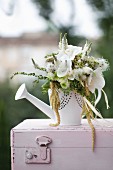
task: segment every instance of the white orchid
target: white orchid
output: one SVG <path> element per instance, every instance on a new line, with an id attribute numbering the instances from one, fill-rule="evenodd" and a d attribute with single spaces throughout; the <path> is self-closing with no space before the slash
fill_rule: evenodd
<path id="1" fill-rule="evenodd" d="M 56 64 L 57 66 L 57 75 L 58 77 L 62 77 L 66 75 L 70 72 L 72 71 L 72 61 L 74 60 L 75 56 L 81 53 L 82 49 L 82 47 L 73 46 L 71 45 L 67 45 L 67 46 L 66 50 L 65 48 L 60 49 L 58 55 L 56 56 L 57 60 Z"/>
<path id="2" fill-rule="evenodd" d="M 57 61 L 55 63 L 57 67 L 57 75 L 58 77 L 62 77 L 67 75 L 69 74 L 70 76 L 70 72 L 72 71 L 72 62 L 76 56 L 77 55 L 81 53 L 82 51 L 82 47 L 72 46 L 73 45 L 68 45 L 66 37 L 66 35 L 64 35 L 64 37 L 60 40 L 59 47 L 60 48 L 58 53 L 56 57 Z"/>
<path id="3" fill-rule="evenodd" d="M 80 54 L 82 51 L 82 47 L 72 46 L 73 45 L 69 45 L 68 44 L 67 49 L 63 49 L 59 50 L 59 52 L 57 56 L 57 60 L 73 60 L 74 59 L 76 55 Z"/>
<path id="4" fill-rule="evenodd" d="M 102 74 L 102 70 L 99 68 L 95 70 L 91 76 L 91 80 L 88 84 L 89 91 L 90 90 L 93 94 L 95 91 L 95 89 L 102 90 L 102 89 L 105 85 L 105 81 Z"/>

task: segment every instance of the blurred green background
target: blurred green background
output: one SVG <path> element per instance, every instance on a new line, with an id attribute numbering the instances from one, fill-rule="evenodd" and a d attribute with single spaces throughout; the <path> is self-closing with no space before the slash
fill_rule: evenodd
<path id="1" fill-rule="evenodd" d="M 105 104 L 103 97 L 97 107 L 105 118 L 113 118 L 112 108 L 113 108 L 112 102 L 113 98 L 112 84 L 113 80 L 113 0 L 87 0 L 85 1 L 96 15 L 98 19 L 94 22 L 97 22 L 99 28 L 102 32 L 101 37 L 90 38 L 82 34 L 78 34 L 78 30 L 77 25 L 73 25 L 73 20 L 76 15 L 76 11 L 74 11 L 73 6 L 74 0 L 69 0 L 68 2 L 70 11 L 68 24 L 62 23 L 60 20 L 63 16 L 56 22 L 56 21 L 53 15 L 54 9 L 54 4 L 52 0 L 31 0 L 37 10 L 37 13 L 46 24 L 46 28 L 44 32 L 50 35 L 56 35 L 58 40 L 60 32 L 64 33 L 67 32 L 68 34 L 68 38 L 69 44 L 78 45 L 83 45 L 88 38 L 93 43 L 92 50 L 92 54 L 95 56 L 102 56 L 109 61 L 110 65 L 110 69 L 104 74 L 106 82 L 106 85 L 104 89 L 108 96 L 110 108 L 111 109 L 107 110 Z M 0 81 L 0 170 L 10 170 L 10 129 L 25 119 L 43 118 L 47 118 L 47 117 L 26 100 L 21 100 L 17 102 L 14 99 L 15 94 L 21 82 L 13 83 L 11 82 L 9 74 L 3 81 Z M 28 83 L 28 90 L 33 94 L 42 100 L 48 103 L 48 99 L 47 95 L 43 95 L 41 92 L 40 84 L 34 87 Z M 82 9 L 84 8 L 84 1 L 81 1 Z M 63 5 L 59 7 L 67 13 L 63 7 Z M 10 6 L 10 12 L 12 12 L 12 6 Z M 89 25 L 88 26 L 86 22 L 86 29 L 88 29 Z M 29 47 L 28 45 L 27 49 L 28 51 Z M 14 3 L 12 0 L 12 5 Z M 14 71 L 19 71 L 15 69 Z"/>

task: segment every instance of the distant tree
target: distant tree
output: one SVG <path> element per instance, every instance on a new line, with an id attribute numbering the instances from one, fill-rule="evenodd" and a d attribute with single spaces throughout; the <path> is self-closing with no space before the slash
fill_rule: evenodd
<path id="1" fill-rule="evenodd" d="M 76 45 L 85 38 L 82 36 L 77 36 L 73 33 L 76 31 L 76 27 L 77 26 L 73 25 L 73 20 L 75 16 L 74 1 L 75 0 L 72 0 L 68 1 L 69 5 L 71 9 L 71 12 L 69 18 L 69 24 L 67 25 L 62 23 L 61 21 L 62 15 L 58 22 L 56 24 L 56 22 L 52 16 L 52 15 L 54 11 L 54 1 L 52 0 L 30 0 L 34 3 L 35 3 L 37 8 L 39 12 L 39 15 L 44 18 L 47 24 L 48 28 L 47 32 L 48 31 L 53 32 L 58 32 L 56 33 L 62 32 L 63 34 L 66 33 L 68 34 L 68 39 L 69 43 L 76 44 Z"/>
<path id="2" fill-rule="evenodd" d="M 105 117 L 113 117 L 112 111 L 113 109 L 112 100 L 113 102 L 113 92 L 112 88 L 113 76 L 113 42 L 113 0 L 87 0 L 87 1 L 93 10 L 96 11 L 97 15 L 101 15 L 100 16 L 98 20 L 98 21 L 100 28 L 103 32 L 103 37 L 96 42 L 97 44 L 96 49 L 98 53 L 106 58 L 107 58 L 110 63 L 110 67 L 111 69 L 107 72 L 105 73 L 106 81 L 106 85 L 105 89 L 108 95 L 109 100 L 110 104 L 110 110 L 106 111 L 105 115 L 107 116 Z M 100 109 L 103 108 L 103 112 L 105 109 L 105 105 L 102 105 L 103 101 L 103 99 L 100 105 L 99 104 Z"/>
<path id="3" fill-rule="evenodd" d="M 0 170 L 10 170 L 11 165 L 10 164 L 10 132 L 11 128 L 15 126 L 19 123 L 25 119 L 34 119 L 47 118 L 47 116 L 40 111 L 34 106 L 24 99 L 17 102 L 14 99 L 15 94 L 17 89 L 18 88 L 14 86 L 10 86 L 9 80 L 2 83 L 0 83 Z M 37 87 L 32 88 L 32 93 L 43 101 L 47 103 L 48 101 L 47 95 L 42 95 L 41 91 L 39 86 Z M 29 91 L 31 91 L 31 89 L 29 86 Z"/>
<path id="4" fill-rule="evenodd" d="M 108 40 L 110 38 L 111 40 L 111 33 L 113 34 L 113 0 L 98 0 L 100 1 L 96 0 L 87 0 L 87 1 L 91 7 L 92 7 L 94 11 L 96 11 L 99 16 L 101 13 L 101 16 L 100 16 L 98 21 L 101 29 L 102 29 L 104 33 L 104 38 L 105 36 Z M 112 36 L 113 39 L 113 35 Z"/>

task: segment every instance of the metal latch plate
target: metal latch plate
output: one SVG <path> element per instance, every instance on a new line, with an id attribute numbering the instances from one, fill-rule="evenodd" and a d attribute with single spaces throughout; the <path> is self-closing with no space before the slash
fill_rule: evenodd
<path id="1" fill-rule="evenodd" d="M 50 148 L 47 148 L 46 153 L 47 154 L 46 159 L 42 159 L 41 155 L 40 154 L 41 150 L 40 152 L 40 149 L 34 148 L 28 148 L 27 150 L 26 148 L 25 157 L 25 162 L 28 164 L 34 164 L 43 163 L 47 164 L 45 163 L 50 163 L 51 162 L 50 153 Z"/>
<path id="2" fill-rule="evenodd" d="M 44 163 L 42 164 L 46 163 L 44 164 L 50 163 L 51 159 L 51 152 L 50 148 L 47 147 L 49 143 L 53 142 L 52 141 L 49 137 L 45 136 L 41 136 L 37 138 L 36 139 L 36 143 L 38 144 L 37 148 L 26 148 L 25 155 L 25 162 L 28 164 L 33 164 Z"/>

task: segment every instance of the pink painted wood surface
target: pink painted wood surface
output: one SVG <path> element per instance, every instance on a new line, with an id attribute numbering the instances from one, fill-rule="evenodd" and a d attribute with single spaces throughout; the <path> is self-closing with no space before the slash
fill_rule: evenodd
<path id="1" fill-rule="evenodd" d="M 61 170 L 113 170 L 113 127 L 108 127 L 97 125 L 95 123 L 96 135 L 95 149 L 93 153 L 92 150 L 91 145 L 92 141 L 91 134 L 91 130 L 86 120 L 82 120 L 82 125 L 80 126 L 67 126 L 51 127 L 49 126 L 50 120 L 36 120 L 30 119 L 32 120 L 26 120 L 18 125 L 14 128 L 12 129 L 11 134 L 11 142 L 12 164 L 12 170 L 38 170 L 36 169 L 43 170 Z M 36 138 L 42 135 L 47 136 L 51 138 L 52 139 L 52 143 L 50 143 L 48 147 L 51 149 L 51 163 L 49 164 L 26 164 L 25 161 L 25 154 L 26 148 L 37 148 Z M 108 120 L 113 124 L 113 119 Z M 99 120 L 101 125 L 102 120 Z"/>

